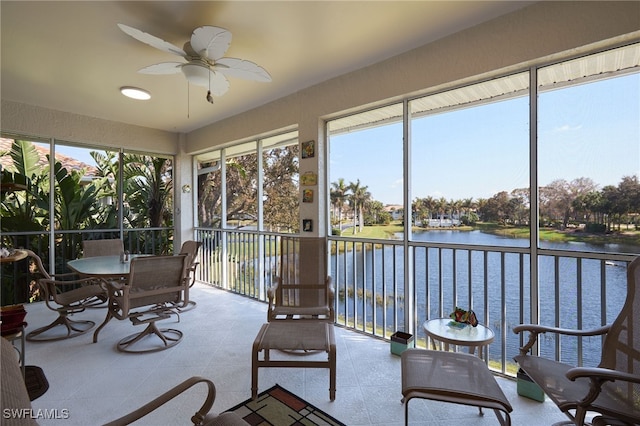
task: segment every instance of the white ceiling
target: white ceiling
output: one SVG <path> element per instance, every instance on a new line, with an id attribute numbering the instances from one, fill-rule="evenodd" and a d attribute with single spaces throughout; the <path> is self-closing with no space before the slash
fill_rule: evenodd
<path id="1" fill-rule="evenodd" d="M 0 5 L 1 25 L 1 93 L 2 99 L 152 128 L 184 133 L 264 104 L 334 77 L 383 60 L 461 30 L 529 5 L 529 1 L 368 1 L 364 2 L 344 1 L 143 1 L 139 2 L 117 1 L 2 1 Z M 211 25 L 227 28 L 234 36 L 226 55 L 253 61 L 268 70 L 273 80 L 270 84 L 230 78 L 230 90 L 211 105 L 205 101 L 206 89 L 189 85 L 181 74 L 160 76 L 139 74 L 137 70 L 151 64 L 181 59 L 144 44 L 125 34 L 117 27 L 118 23 L 126 24 L 182 47 L 197 26 Z M 119 88 L 126 85 L 141 87 L 151 92 L 151 101 L 137 101 L 126 98 L 119 93 Z"/>

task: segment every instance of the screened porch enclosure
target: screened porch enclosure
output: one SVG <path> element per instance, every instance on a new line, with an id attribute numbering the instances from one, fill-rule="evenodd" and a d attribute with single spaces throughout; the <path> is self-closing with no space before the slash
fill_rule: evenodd
<path id="1" fill-rule="evenodd" d="M 408 245 L 409 259 L 405 259 L 403 243 L 386 240 L 368 240 L 334 237 L 329 239 L 329 268 L 336 291 L 336 324 L 379 338 L 388 340 L 395 331 L 414 333 L 418 347 L 428 347 L 422 324 L 427 319 L 448 316 L 456 306 L 476 311 L 479 321 L 495 331 L 496 337 L 484 356 L 492 369 L 510 375 L 515 375 L 516 367 L 512 360 L 523 343 L 510 329 L 517 324 L 532 322 L 530 272 L 530 254 L 524 249 L 481 246 L 461 246 L 432 243 L 413 243 Z M 547 250 L 538 255 L 540 299 L 539 310 L 540 324 L 570 328 L 595 328 L 612 321 L 619 312 L 626 294 L 626 264 L 635 257 L 631 255 L 593 254 Z M 278 273 L 280 257 L 280 235 L 240 231 L 218 231 L 198 230 L 198 238 L 202 243 L 198 279 L 202 282 L 265 302 L 267 288 Z M 579 338 L 544 339 L 539 350 L 543 355 L 571 364 L 593 366 L 599 362 L 601 338 Z M 412 291 L 406 293 L 406 281 L 411 282 Z"/>

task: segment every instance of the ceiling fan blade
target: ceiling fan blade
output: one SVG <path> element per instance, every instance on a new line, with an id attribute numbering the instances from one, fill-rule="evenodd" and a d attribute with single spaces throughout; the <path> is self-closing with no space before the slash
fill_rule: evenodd
<path id="1" fill-rule="evenodd" d="M 164 62 L 145 67 L 139 70 L 138 73 L 149 74 L 175 74 L 181 72 L 181 67 L 185 64 L 180 62 Z"/>
<path id="2" fill-rule="evenodd" d="M 270 74 L 262 67 L 250 61 L 234 58 L 222 58 L 217 60 L 214 66 L 215 70 L 226 75 L 255 81 L 266 82 L 272 81 Z"/>
<path id="3" fill-rule="evenodd" d="M 229 47 L 232 37 L 231 33 L 227 30 L 222 28 L 211 26 L 203 26 L 195 29 L 192 34 L 190 43 L 192 48 L 198 55 L 203 56 L 208 59 L 216 60 L 222 57 Z"/>
<path id="4" fill-rule="evenodd" d="M 165 52 L 181 56 L 186 57 L 184 50 L 174 45 L 159 38 L 134 28 L 128 26 L 123 24 L 117 24 L 120 29 L 127 34 L 132 37 L 139 41 L 149 45 Z"/>

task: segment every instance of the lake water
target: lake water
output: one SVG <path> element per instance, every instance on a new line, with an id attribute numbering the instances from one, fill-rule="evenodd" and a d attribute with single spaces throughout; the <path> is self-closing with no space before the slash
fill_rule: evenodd
<path id="1" fill-rule="evenodd" d="M 480 321 L 495 330 L 496 338 L 489 350 L 489 358 L 510 360 L 517 354 L 520 340 L 511 330 L 513 326 L 529 320 L 529 254 L 470 251 L 419 247 L 415 249 L 414 273 L 416 309 L 419 326 L 425 319 L 448 315 L 456 305 L 466 309 L 472 305 Z M 593 328 L 602 325 L 601 301 L 604 296 L 607 308 L 606 322 L 613 321 L 626 297 L 626 267 L 604 266 L 600 261 L 565 258 L 556 259 L 549 256 L 541 256 L 539 262 L 540 304 L 541 324 L 553 326 L 557 324 L 567 328 Z M 338 302 L 338 314 L 350 317 L 366 318 L 367 322 L 375 321 L 378 327 L 393 327 L 393 289 L 399 294 L 397 328 L 403 330 L 403 311 L 404 254 L 402 246 L 392 250 L 388 245 L 386 249 L 377 248 L 332 258 L 331 267 L 338 291 L 344 290 L 344 285 L 361 290 L 356 301 L 353 297 Z M 414 240 L 419 241 L 509 247 L 528 247 L 528 240 L 503 237 L 476 231 L 467 232 L 438 230 L 414 233 Z M 552 335 L 542 338 L 542 354 L 553 357 L 557 351 L 564 362 L 577 363 L 578 344 L 582 345 L 583 365 L 592 366 L 598 364 L 601 339 L 597 337 L 586 338 L 579 342 L 574 338 L 564 338 L 558 343 Z M 542 243 L 541 248 L 591 252 L 638 252 L 637 247 L 614 244 L 592 245 L 585 243 Z M 416 332 L 418 338 L 424 338 L 424 332 L 420 326 Z M 601 289 L 601 276 L 605 276 L 606 290 Z M 388 303 L 386 309 L 381 305 L 385 295 Z M 364 304 L 362 294 L 368 294 L 368 302 Z M 371 299 L 375 296 L 377 301 L 375 311 Z M 560 316 L 556 319 L 556 305 Z M 583 310 L 578 318 L 579 306 Z M 521 307 L 524 316 L 520 318 Z"/>

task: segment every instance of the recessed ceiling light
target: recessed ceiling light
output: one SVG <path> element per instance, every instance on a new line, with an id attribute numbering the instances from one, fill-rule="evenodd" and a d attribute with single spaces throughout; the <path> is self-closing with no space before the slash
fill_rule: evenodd
<path id="1" fill-rule="evenodd" d="M 125 86 L 120 88 L 120 92 L 124 95 L 130 98 L 140 100 L 147 100 L 151 98 L 151 96 L 149 92 L 145 90 L 135 87 Z"/>

